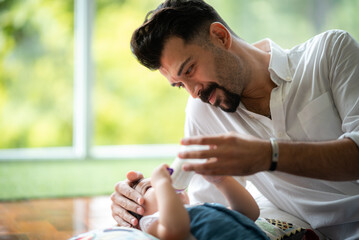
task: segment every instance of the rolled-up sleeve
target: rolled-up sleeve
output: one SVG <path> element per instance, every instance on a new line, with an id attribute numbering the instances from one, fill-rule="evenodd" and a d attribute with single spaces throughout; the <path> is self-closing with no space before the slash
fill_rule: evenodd
<path id="1" fill-rule="evenodd" d="M 359 148 L 359 44 L 350 34 L 344 31 L 337 31 L 332 40 L 332 45 L 331 60 L 329 64 L 331 64 L 330 78 L 333 96 L 335 104 L 342 121 L 342 129 L 344 134 L 339 137 L 340 139 L 345 138 L 349 138 L 353 140 Z"/>

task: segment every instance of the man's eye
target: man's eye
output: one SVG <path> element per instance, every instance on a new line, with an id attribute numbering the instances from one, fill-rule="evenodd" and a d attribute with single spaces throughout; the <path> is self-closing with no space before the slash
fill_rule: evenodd
<path id="1" fill-rule="evenodd" d="M 174 88 L 175 87 L 181 88 L 184 87 L 184 84 L 180 82 L 171 84 Z"/>
<path id="2" fill-rule="evenodd" d="M 191 65 L 188 69 L 185 74 L 187 75 L 191 73 L 193 69 L 193 65 Z"/>
<path id="3" fill-rule="evenodd" d="M 180 89 L 185 86 L 182 84 L 184 83 L 178 83 L 177 87 Z"/>

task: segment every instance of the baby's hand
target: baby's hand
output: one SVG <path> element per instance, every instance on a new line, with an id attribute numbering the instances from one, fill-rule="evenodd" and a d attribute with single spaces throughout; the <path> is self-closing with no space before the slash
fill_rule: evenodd
<path id="1" fill-rule="evenodd" d="M 166 164 L 161 164 L 161 165 L 154 169 L 154 170 L 151 177 L 151 183 L 154 188 L 156 184 L 156 183 L 161 180 L 167 180 L 171 182 L 172 182 L 169 171 L 168 170 L 169 166 Z"/>

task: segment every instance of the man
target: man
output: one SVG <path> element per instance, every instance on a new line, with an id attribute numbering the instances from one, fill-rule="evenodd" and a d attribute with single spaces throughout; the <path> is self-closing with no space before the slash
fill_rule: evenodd
<path id="1" fill-rule="evenodd" d="M 185 164 L 184 169 L 204 175 L 224 175 L 245 176 L 276 206 L 308 222 L 313 227 L 332 239 L 359 239 L 359 141 L 359 45 L 348 33 L 338 30 L 325 32 L 290 50 L 284 50 L 268 39 L 251 46 L 236 35 L 211 6 L 200 0 L 186 1 L 165 1 L 150 14 L 142 26 L 134 32 L 131 42 L 132 51 L 142 64 L 152 70 L 158 69 L 168 80 L 172 86 L 185 88 L 191 94 L 186 111 L 185 137 L 181 144 L 203 144 L 212 146 L 210 150 L 181 153 L 180 158 L 208 158 L 207 164 Z M 120 225 L 136 225 L 137 221 L 126 210 L 143 214 L 141 196 L 130 189 L 131 183 L 143 177 L 140 173 L 137 178 L 118 183 L 113 196 L 113 216 Z M 211 185 L 206 183 L 200 175 L 196 175 L 192 180 L 188 191 L 192 202 L 214 201 L 225 204 Z"/>

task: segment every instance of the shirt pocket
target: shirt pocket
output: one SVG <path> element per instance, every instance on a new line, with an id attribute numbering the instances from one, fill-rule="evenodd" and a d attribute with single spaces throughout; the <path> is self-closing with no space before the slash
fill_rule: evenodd
<path id="1" fill-rule="evenodd" d="M 328 92 L 326 92 L 313 100 L 302 109 L 298 114 L 299 121 L 305 133 L 310 140 L 319 141 L 336 139 L 343 134 L 341 120 L 330 95 Z"/>

